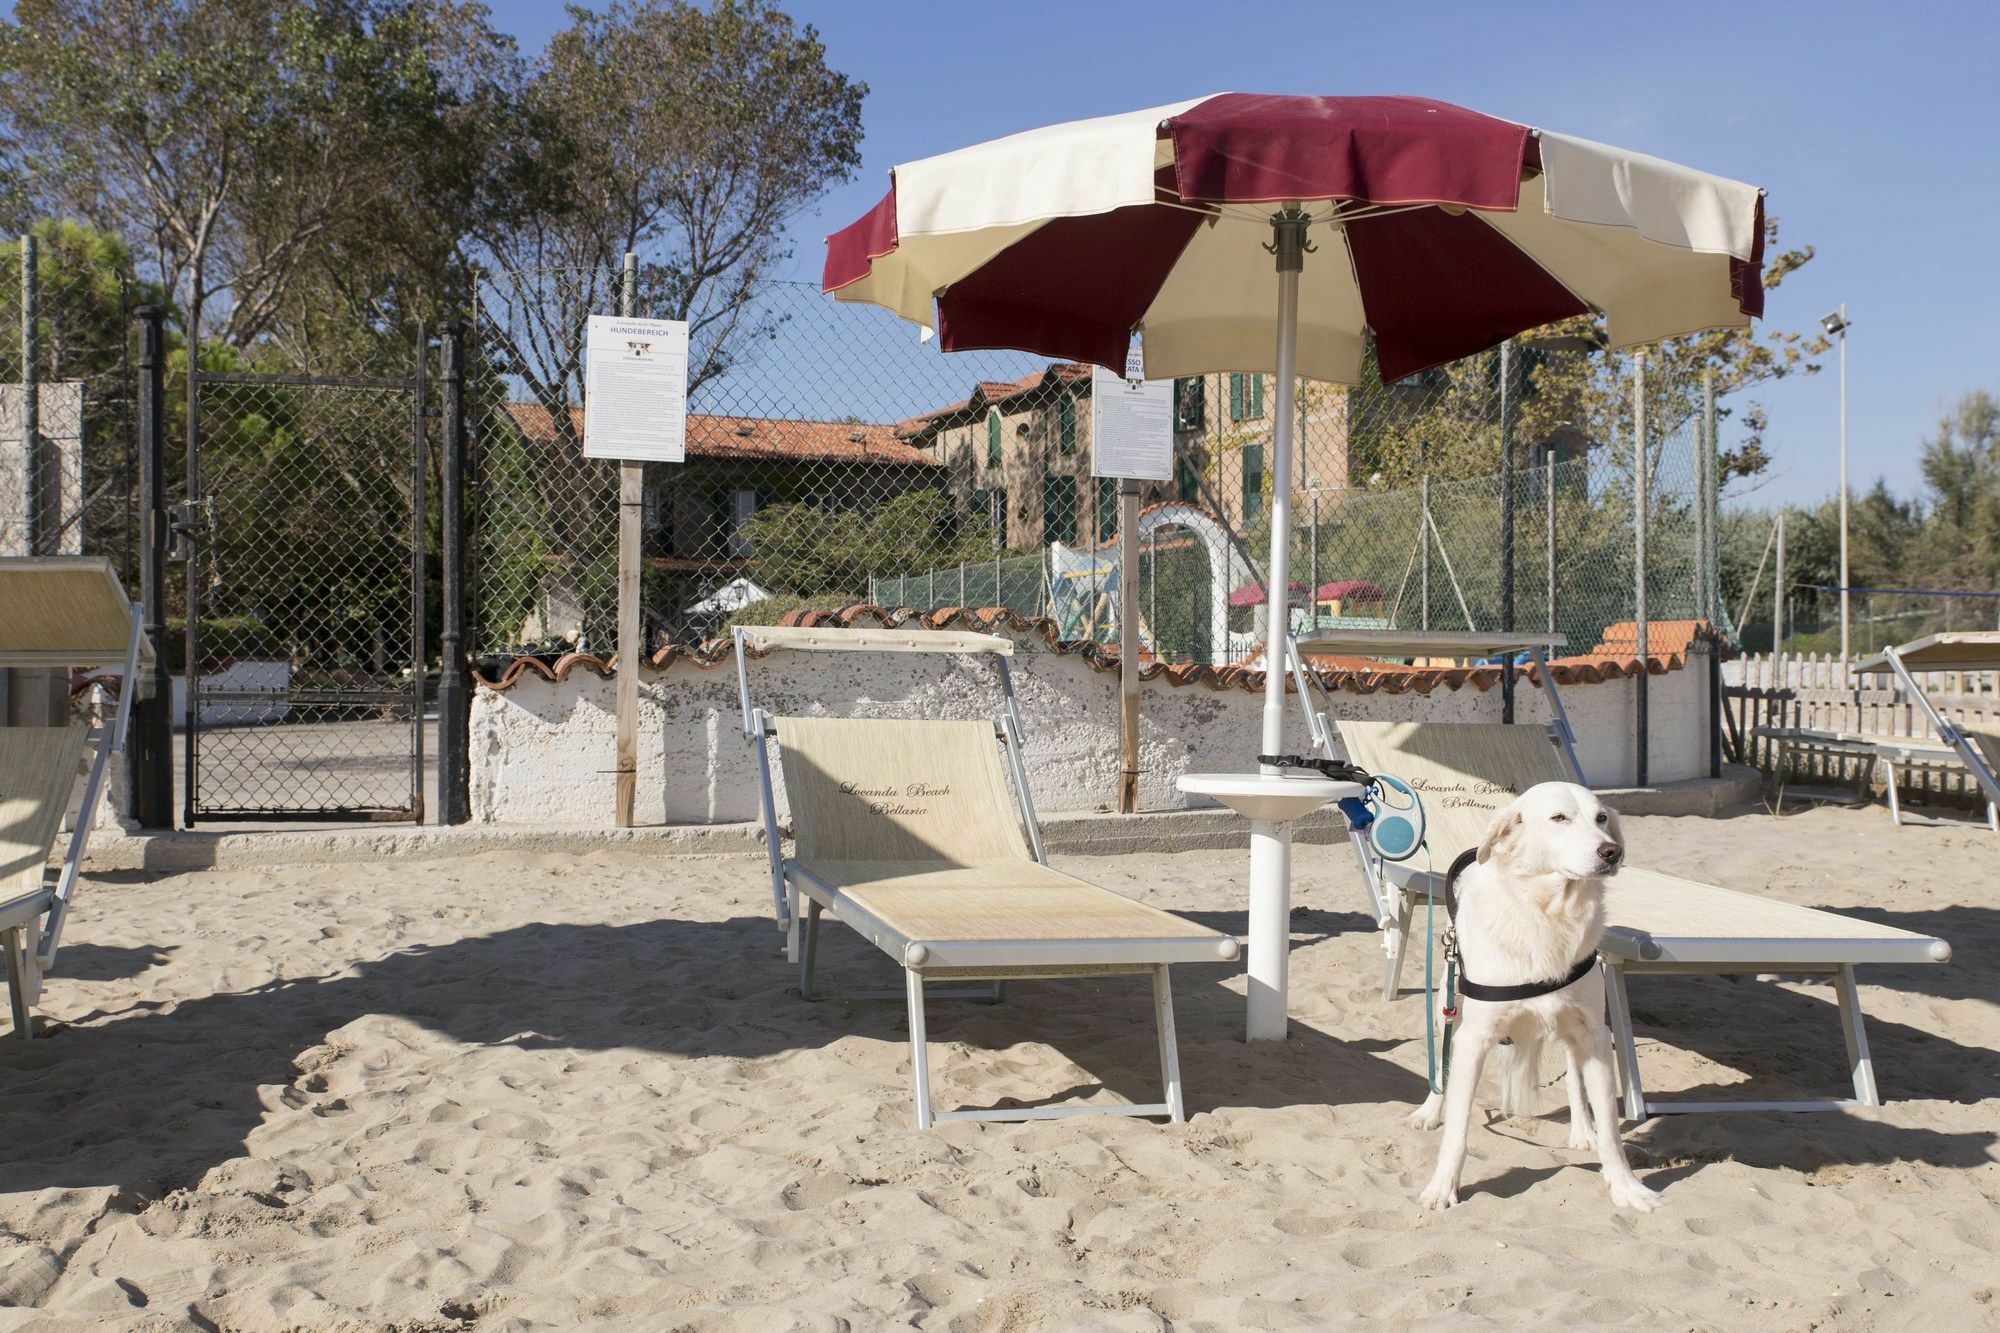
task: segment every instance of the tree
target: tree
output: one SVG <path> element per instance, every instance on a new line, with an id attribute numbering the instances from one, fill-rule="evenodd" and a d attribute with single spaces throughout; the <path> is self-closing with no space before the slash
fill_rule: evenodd
<path id="1" fill-rule="evenodd" d="M 515 93 L 512 157 L 492 187 L 531 192 L 534 206 L 491 210 L 477 248 L 498 289 L 488 311 L 509 355 L 508 367 L 557 421 L 561 447 L 574 447 L 567 408 L 580 398 L 586 316 L 613 310 L 618 268 L 626 251 L 641 254 L 640 314 L 690 322 L 690 391 L 725 371 L 737 343 L 769 330 L 755 299 L 774 266 L 789 256 L 787 225 L 858 167 L 864 85 L 829 68 L 820 36 L 763 0 L 722 0 L 706 11 L 676 0 L 621 0 L 601 15 L 571 7 L 569 23 Z"/>
<path id="2" fill-rule="evenodd" d="M 180 296 L 186 326 L 235 346 L 247 346 L 271 329 L 306 274 L 338 271 L 329 255 L 358 252 L 407 220 L 421 222 L 437 201 L 471 197 L 454 173 L 478 117 L 452 114 L 467 103 L 451 78 L 482 66 L 505 44 L 487 27 L 484 7 L 454 0 L 19 0 L 12 23 L 0 24 L 0 105 L 13 165 L 42 207 L 99 218 L 135 246 L 165 289 Z"/>

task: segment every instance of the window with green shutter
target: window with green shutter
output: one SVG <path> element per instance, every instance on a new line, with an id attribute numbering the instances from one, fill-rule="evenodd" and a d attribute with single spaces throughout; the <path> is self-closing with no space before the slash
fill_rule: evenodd
<path id="1" fill-rule="evenodd" d="M 1074 396 L 1064 392 L 1060 398 L 1058 407 L 1059 425 L 1059 451 L 1064 454 L 1074 454 L 1077 444 L 1077 416 Z"/>
<path id="2" fill-rule="evenodd" d="M 1096 517 L 1096 541 L 1102 542 L 1116 535 L 1118 528 L 1118 507 L 1117 481 L 1109 478 L 1098 478 L 1095 483 Z"/>
<path id="3" fill-rule="evenodd" d="M 1245 522 L 1253 521 L 1261 516 L 1263 509 L 1264 487 L 1263 471 L 1264 463 L 1264 450 L 1261 444 L 1249 444 L 1241 449 L 1243 505 L 1243 518 Z"/>
<path id="4" fill-rule="evenodd" d="M 1076 478 L 1072 476 L 1045 476 L 1042 483 L 1043 519 L 1043 541 L 1072 543 L 1076 541 L 1077 511 L 1077 495 Z"/>
<path id="5" fill-rule="evenodd" d="M 987 423 L 987 466 L 996 468 L 1002 465 L 1002 418 L 997 408 L 989 408 Z"/>
<path id="6" fill-rule="evenodd" d="M 1184 456 L 1176 460 L 1175 467 L 1176 495 L 1180 502 L 1189 504 L 1198 503 L 1200 499 L 1199 473 L 1193 463 Z"/>
<path id="7" fill-rule="evenodd" d="M 1264 398 L 1263 375 L 1255 374 L 1247 377 L 1249 384 L 1249 401 L 1248 416 L 1253 419 L 1261 419 L 1264 414 Z"/>
<path id="8" fill-rule="evenodd" d="M 1230 400 L 1230 418 L 1232 422 L 1241 422 L 1244 417 L 1244 376 L 1239 373 L 1230 373 L 1228 377 Z"/>

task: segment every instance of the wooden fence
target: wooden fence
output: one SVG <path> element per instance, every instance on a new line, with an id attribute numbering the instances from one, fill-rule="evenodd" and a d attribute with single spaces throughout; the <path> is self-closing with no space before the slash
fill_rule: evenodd
<path id="1" fill-rule="evenodd" d="M 1890 674 L 1855 674 L 1832 654 L 1747 654 L 1723 664 L 1724 740 L 1734 760 L 1774 773 L 1779 757 L 1777 743 L 1755 734 L 1760 727 L 1791 727 L 1937 741 L 1926 714 Z M 1934 708 L 1948 721 L 1962 725 L 2000 726 L 2000 671 L 1915 673 L 1915 679 Z M 1917 799 L 1973 807 L 1982 803 L 1977 784 L 1955 762 L 1902 767 L 1900 789 Z M 1868 761 L 1844 754 L 1793 749 L 1786 759 L 1789 780 L 1830 785 L 1858 785 Z"/>

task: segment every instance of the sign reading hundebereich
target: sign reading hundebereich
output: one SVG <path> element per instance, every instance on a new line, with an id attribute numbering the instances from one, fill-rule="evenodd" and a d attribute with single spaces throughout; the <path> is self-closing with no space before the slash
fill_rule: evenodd
<path id="1" fill-rule="evenodd" d="M 685 458 L 687 365 L 690 335 L 685 321 L 594 315 L 587 321 L 584 456 L 632 461 L 681 463 Z"/>

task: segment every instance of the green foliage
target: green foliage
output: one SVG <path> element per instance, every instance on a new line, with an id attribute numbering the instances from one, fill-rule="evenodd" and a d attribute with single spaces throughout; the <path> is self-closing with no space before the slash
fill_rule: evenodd
<path id="1" fill-rule="evenodd" d="M 803 503 L 781 503 L 759 510 L 744 526 L 752 549 L 749 576 L 771 592 L 844 604 L 866 600 L 870 574 L 943 566 L 963 561 L 991 560 L 990 541 L 984 529 L 959 527 L 950 497 L 939 491 L 913 489 L 866 510 L 830 510 Z"/>

